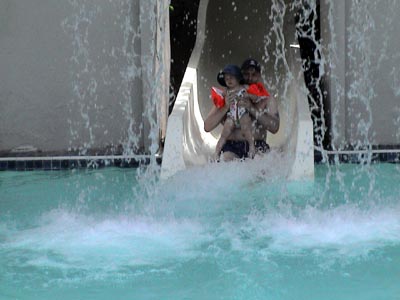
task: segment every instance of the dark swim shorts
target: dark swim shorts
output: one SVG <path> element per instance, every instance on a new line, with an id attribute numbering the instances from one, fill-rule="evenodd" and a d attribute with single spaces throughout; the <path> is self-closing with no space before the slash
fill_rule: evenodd
<path id="1" fill-rule="evenodd" d="M 234 141 L 228 140 L 225 144 L 222 149 L 222 152 L 231 152 L 235 154 L 240 158 L 246 158 L 248 157 L 249 145 L 247 141 Z M 255 147 L 258 153 L 259 152 L 264 153 L 268 152 L 270 148 L 268 144 L 267 144 L 265 140 L 256 140 L 255 143 Z"/>

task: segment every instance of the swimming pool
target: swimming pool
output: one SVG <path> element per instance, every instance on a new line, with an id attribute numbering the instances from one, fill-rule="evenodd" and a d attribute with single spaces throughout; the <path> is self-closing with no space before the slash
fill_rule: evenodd
<path id="1" fill-rule="evenodd" d="M 0 299 L 268 299 L 399 299 L 400 257 L 400 166 L 392 164 L 354 165 L 316 165 L 316 182 L 285 182 L 275 170 L 272 175 L 246 173 L 239 165 L 200 168 L 181 173 L 167 182 L 154 184 L 145 170 L 110 168 L 92 170 L 13 172 L 0 172 Z"/>

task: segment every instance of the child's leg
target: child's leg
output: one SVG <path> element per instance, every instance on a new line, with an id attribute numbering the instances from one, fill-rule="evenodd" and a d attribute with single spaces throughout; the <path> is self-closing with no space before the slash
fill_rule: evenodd
<path id="1" fill-rule="evenodd" d="M 223 130 L 222 131 L 221 136 L 217 143 L 215 153 L 215 159 L 218 159 L 221 153 L 223 147 L 227 140 L 227 139 L 233 131 L 235 127 L 234 121 L 230 118 L 227 118 L 224 124 Z"/>
<path id="2" fill-rule="evenodd" d="M 253 132 L 252 127 L 252 120 L 249 114 L 247 113 L 240 118 L 241 130 L 242 134 L 246 140 L 249 144 L 249 150 L 248 155 L 250 158 L 254 158 L 256 150 L 255 147 Z"/>

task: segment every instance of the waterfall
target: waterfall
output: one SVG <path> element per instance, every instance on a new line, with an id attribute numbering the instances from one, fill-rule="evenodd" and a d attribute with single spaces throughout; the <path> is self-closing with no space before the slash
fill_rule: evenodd
<path id="1" fill-rule="evenodd" d="M 159 1 L 105 1 L 101 3 L 97 1 L 80 1 L 70 0 L 69 3 L 72 13 L 63 20 L 61 25 L 71 42 L 72 52 L 68 65 L 71 81 L 72 96 L 69 102 L 69 109 L 70 151 L 77 151 L 81 156 L 98 151 L 112 155 L 121 155 L 134 158 L 136 155 L 147 154 L 152 164 L 155 164 L 155 154 L 158 149 L 159 141 L 165 133 L 169 76 L 169 52 L 168 5 Z M 108 28 L 107 32 L 101 31 L 104 27 Z"/>

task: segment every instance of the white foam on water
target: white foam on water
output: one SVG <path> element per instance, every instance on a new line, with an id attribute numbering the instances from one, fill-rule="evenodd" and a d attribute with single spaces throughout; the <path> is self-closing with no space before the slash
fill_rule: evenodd
<path id="1" fill-rule="evenodd" d="M 148 209 L 136 211 L 134 205 L 124 210 L 98 212 L 97 207 L 83 211 L 76 207 L 52 209 L 40 214 L 26 225 L 13 220 L 0 222 L 0 249 L 3 261 L 16 270 L 32 270 L 32 287 L 41 275 L 45 284 L 99 280 L 127 282 L 138 275 L 141 279 L 150 277 L 156 272 L 182 272 L 196 265 L 207 266 L 215 263 L 221 271 L 245 268 L 262 263 L 264 269 L 276 266 L 291 267 L 291 259 L 311 262 L 310 268 L 331 266 L 336 262 L 350 264 L 360 259 L 369 259 L 370 254 L 391 245 L 400 246 L 400 207 L 396 200 L 366 199 L 364 206 L 355 203 L 324 205 L 316 200 L 324 183 L 305 191 L 282 178 L 285 173 L 280 170 L 280 161 L 276 158 L 264 166 L 255 160 L 245 166 L 239 162 L 214 164 L 185 171 L 155 187 L 157 198 L 141 199 Z M 96 203 L 95 193 L 90 201 Z M 126 199 L 130 203 L 138 199 Z"/>
<path id="2" fill-rule="evenodd" d="M 262 158 L 258 157 L 253 160 L 213 163 L 207 164 L 203 166 L 195 166 L 179 173 L 165 181 L 161 181 L 159 186 L 156 187 L 159 192 L 159 199 L 163 199 L 163 203 L 157 203 L 154 198 L 148 205 L 151 206 L 157 205 L 157 209 L 165 215 L 167 212 L 172 210 L 175 216 L 183 216 L 187 217 L 196 216 L 220 216 L 233 209 L 240 214 L 239 207 L 244 207 L 248 205 L 254 191 L 259 192 L 259 189 L 265 187 L 265 182 L 268 182 L 269 191 L 281 187 L 287 172 L 286 163 L 279 152 L 271 152 L 270 156 Z"/>
<path id="3" fill-rule="evenodd" d="M 257 252 L 266 256 L 279 254 L 296 256 L 308 253 L 316 257 L 340 259 L 350 259 L 367 257 L 372 252 L 383 248 L 389 245 L 400 245 L 400 206 L 387 207 L 371 207 L 367 209 L 363 209 L 351 204 L 347 204 L 334 208 L 323 210 L 313 207 L 307 207 L 295 214 L 290 210 L 284 211 L 277 209 L 262 214 L 258 212 L 249 215 L 248 219 L 241 227 L 234 230 L 230 227 L 228 234 L 238 249 L 242 251 Z"/>
<path id="4" fill-rule="evenodd" d="M 178 261 L 186 261 L 204 254 L 201 246 L 211 244 L 220 237 L 213 236 L 215 219 L 219 222 L 226 212 L 240 213 L 239 203 L 246 197 L 249 183 L 259 181 L 268 173 L 268 168 L 256 160 L 246 162 L 246 169 L 242 162 L 211 164 L 204 167 L 194 168 L 187 173 L 183 172 L 169 181 L 153 187 L 156 192 L 152 194 L 155 198 L 126 200 L 133 205 L 126 204 L 126 211 L 121 211 L 108 213 L 103 211 L 101 215 L 86 209 L 79 209 L 82 204 L 85 208 L 85 203 L 77 202 L 78 207 L 52 209 L 29 221 L 29 228 L 10 225 L 1 227 L 2 249 L 6 251 L 11 259 L 16 259 L 18 266 L 31 266 L 39 269 L 54 268 L 60 270 L 68 270 L 72 269 L 107 273 L 113 270 L 146 266 L 161 266 Z M 138 211 L 136 201 L 140 201 L 144 207 Z M 104 176 L 100 174 L 95 178 L 103 180 Z M 95 203 L 97 199 L 91 199 L 91 204 Z M 266 162 L 267 166 L 273 162 Z M 76 202 L 73 198 L 72 203 Z"/>
<path id="5" fill-rule="evenodd" d="M 29 255 L 26 265 L 41 267 L 59 267 L 85 269 L 103 269 L 108 271 L 126 267 L 156 265 L 177 260 L 186 260 L 198 254 L 193 249 L 210 238 L 203 231 L 201 225 L 192 220 L 156 220 L 145 217 L 137 217 L 127 215 L 101 219 L 60 210 L 54 210 L 44 214 L 35 227 L 18 231 L 10 230 L 6 233 L 6 237 L 2 247 L 8 250 L 21 250 L 25 252 L 33 252 Z"/>
<path id="6" fill-rule="evenodd" d="M 248 185 L 253 182 L 284 180 L 287 173 L 288 164 L 279 152 L 272 151 L 268 156 L 258 157 L 252 160 L 212 163 L 201 166 L 194 166 L 178 173 L 171 178 L 161 183 L 161 189 L 168 194 L 169 191 L 180 192 L 187 194 L 193 192 L 197 194 L 204 193 L 212 197 L 214 194 L 209 195 L 209 193 L 217 193 L 218 197 L 221 193 L 228 192 L 231 190 L 236 191 L 237 188 L 241 188 Z"/>

